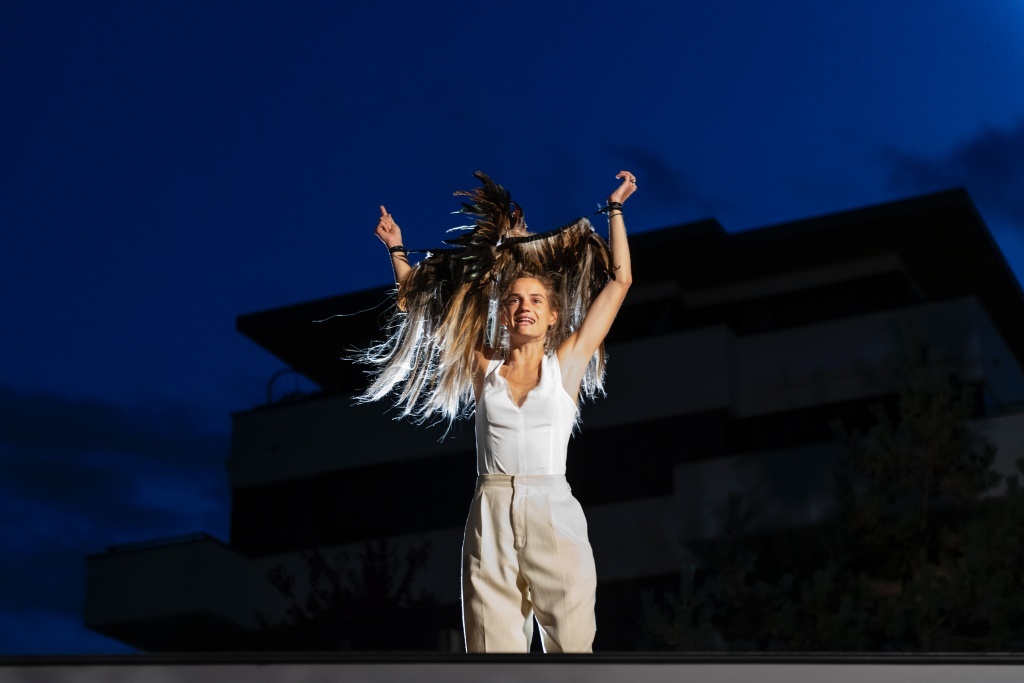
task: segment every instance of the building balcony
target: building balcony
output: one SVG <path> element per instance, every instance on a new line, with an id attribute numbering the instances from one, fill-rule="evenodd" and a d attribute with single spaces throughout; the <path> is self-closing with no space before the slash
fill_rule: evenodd
<path id="1" fill-rule="evenodd" d="M 110 548 L 107 552 L 89 557 L 84 621 L 87 628 L 143 650 L 155 651 L 208 649 L 210 643 L 229 643 L 234 634 L 256 625 L 257 612 L 276 614 L 283 610 L 283 601 L 266 579 L 266 564 L 254 562 L 213 537 L 197 534 L 192 536 Z"/>

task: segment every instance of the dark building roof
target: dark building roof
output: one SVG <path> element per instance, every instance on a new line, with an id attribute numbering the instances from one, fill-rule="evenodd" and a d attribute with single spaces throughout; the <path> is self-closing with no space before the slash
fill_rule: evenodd
<path id="1" fill-rule="evenodd" d="M 964 189 L 954 190 L 731 234 L 712 219 L 630 235 L 635 284 L 612 333 L 609 342 L 723 323 L 740 336 L 915 303 L 973 295 L 980 301 L 1017 357 L 1024 365 L 1024 293 Z M 240 316 L 236 329 L 327 391 L 352 391 L 364 384 L 363 369 L 349 360 L 351 349 L 364 347 L 381 334 L 381 326 L 392 300 L 387 288 L 377 288 Z M 802 273 L 809 275 L 797 286 L 786 286 L 778 279 Z M 869 266 L 849 270 L 851 262 Z"/>

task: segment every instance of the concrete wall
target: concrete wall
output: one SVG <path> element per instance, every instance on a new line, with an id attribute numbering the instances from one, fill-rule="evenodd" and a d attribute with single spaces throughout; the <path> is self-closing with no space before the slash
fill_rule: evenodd
<path id="1" fill-rule="evenodd" d="M 903 352 L 908 330 L 945 350 L 951 366 L 973 381 L 984 380 L 1003 406 L 1024 403 L 1024 372 L 995 329 L 986 313 L 971 297 L 737 338 L 724 325 L 627 342 L 609 349 L 608 398 L 583 406 L 583 429 L 592 424 L 604 428 L 724 407 L 738 417 L 748 417 L 885 394 L 894 390 L 893 360 Z M 460 452 L 474 452 L 473 422 L 457 424 L 444 441 L 442 428 L 427 429 L 392 419 L 385 403 L 355 406 L 348 396 L 334 396 L 275 406 L 235 415 L 229 472 L 235 488 L 369 465 Z"/>

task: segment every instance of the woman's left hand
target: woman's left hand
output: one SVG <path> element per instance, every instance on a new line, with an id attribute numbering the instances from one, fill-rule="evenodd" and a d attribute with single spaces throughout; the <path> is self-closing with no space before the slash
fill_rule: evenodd
<path id="1" fill-rule="evenodd" d="M 610 194 L 608 201 L 613 202 L 623 203 L 637 190 L 636 177 L 631 172 L 623 170 L 616 174 L 616 178 L 622 179 L 620 186 Z"/>

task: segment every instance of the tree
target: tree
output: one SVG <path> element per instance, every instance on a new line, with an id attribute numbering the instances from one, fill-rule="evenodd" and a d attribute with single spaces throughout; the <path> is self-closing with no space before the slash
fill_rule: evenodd
<path id="1" fill-rule="evenodd" d="M 697 583 L 693 569 L 684 571 L 680 592 L 657 601 L 646 595 L 641 629 L 647 646 L 657 648 L 816 651 L 1010 651 L 1024 649 L 1024 493 L 1017 475 L 1002 478 L 991 469 L 996 451 L 973 436 L 968 422 L 975 412 L 975 392 L 952 376 L 938 351 L 922 343 L 908 342 L 907 354 L 898 371 L 901 388 L 893 404 L 873 407 L 874 424 L 864 432 L 837 426 L 837 434 L 848 450 L 847 466 L 836 477 L 836 491 L 842 512 L 836 522 L 759 537 L 747 533 L 745 520 L 752 518 L 735 496 L 730 502 L 730 526 Z"/>
<path id="2" fill-rule="evenodd" d="M 967 422 L 974 413 L 974 396 L 968 387 L 956 385 L 940 353 L 924 344 L 909 341 L 895 416 L 877 405 L 874 410 L 877 424 L 865 435 L 842 432 L 850 453 L 850 473 L 837 477 L 838 493 L 843 505 L 844 537 L 849 547 L 850 571 L 856 573 L 861 589 L 860 598 L 872 608 L 874 641 L 885 646 L 925 651 L 958 649 L 972 629 L 971 587 L 956 580 L 964 562 L 976 561 L 965 555 L 964 534 L 989 504 L 983 496 L 1000 481 L 991 468 L 995 455 L 993 447 L 977 443 Z M 983 532 L 977 541 L 988 543 L 993 539 Z"/>
<path id="3" fill-rule="evenodd" d="M 694 650 L 712 650 L 721 640 L 713 621 L 715 605 L 713 597 L 720 588 L 716 581 L 704 581 L 696 588 L 696 568 L 692 565 L 681 571 L 679 592 L 664 595 L 657 602 L 651 590 L 642 593 L 643 610 L 638 638 L 639 644 L 660 649 L 689 651 Z"/>
<path id="4" fill-rule="evenodd" d="M 273 568 L 268 577 L 276 590 L 288 600 L 288 607 L 283 619 L 274 620 L 258 614 L 260 629 L 249 635 L 248 644 L 251 649 L 270 650 L 437 650 L 438 632 L 445 624 L 444 611 L 434 597 L 421 591 L 413 592 L 415 578 L 425 565 L 429 555 L 429 545 L 424 541 L 408 548 L 403 557 L 387 540 L 367 541 L 361 554 L 355 562 L 345 553 L 329 559 L 318 549 L 303 554 L 306 577 L 305 589 L 298 590 L 296 576 L 283 566 Z"/>

